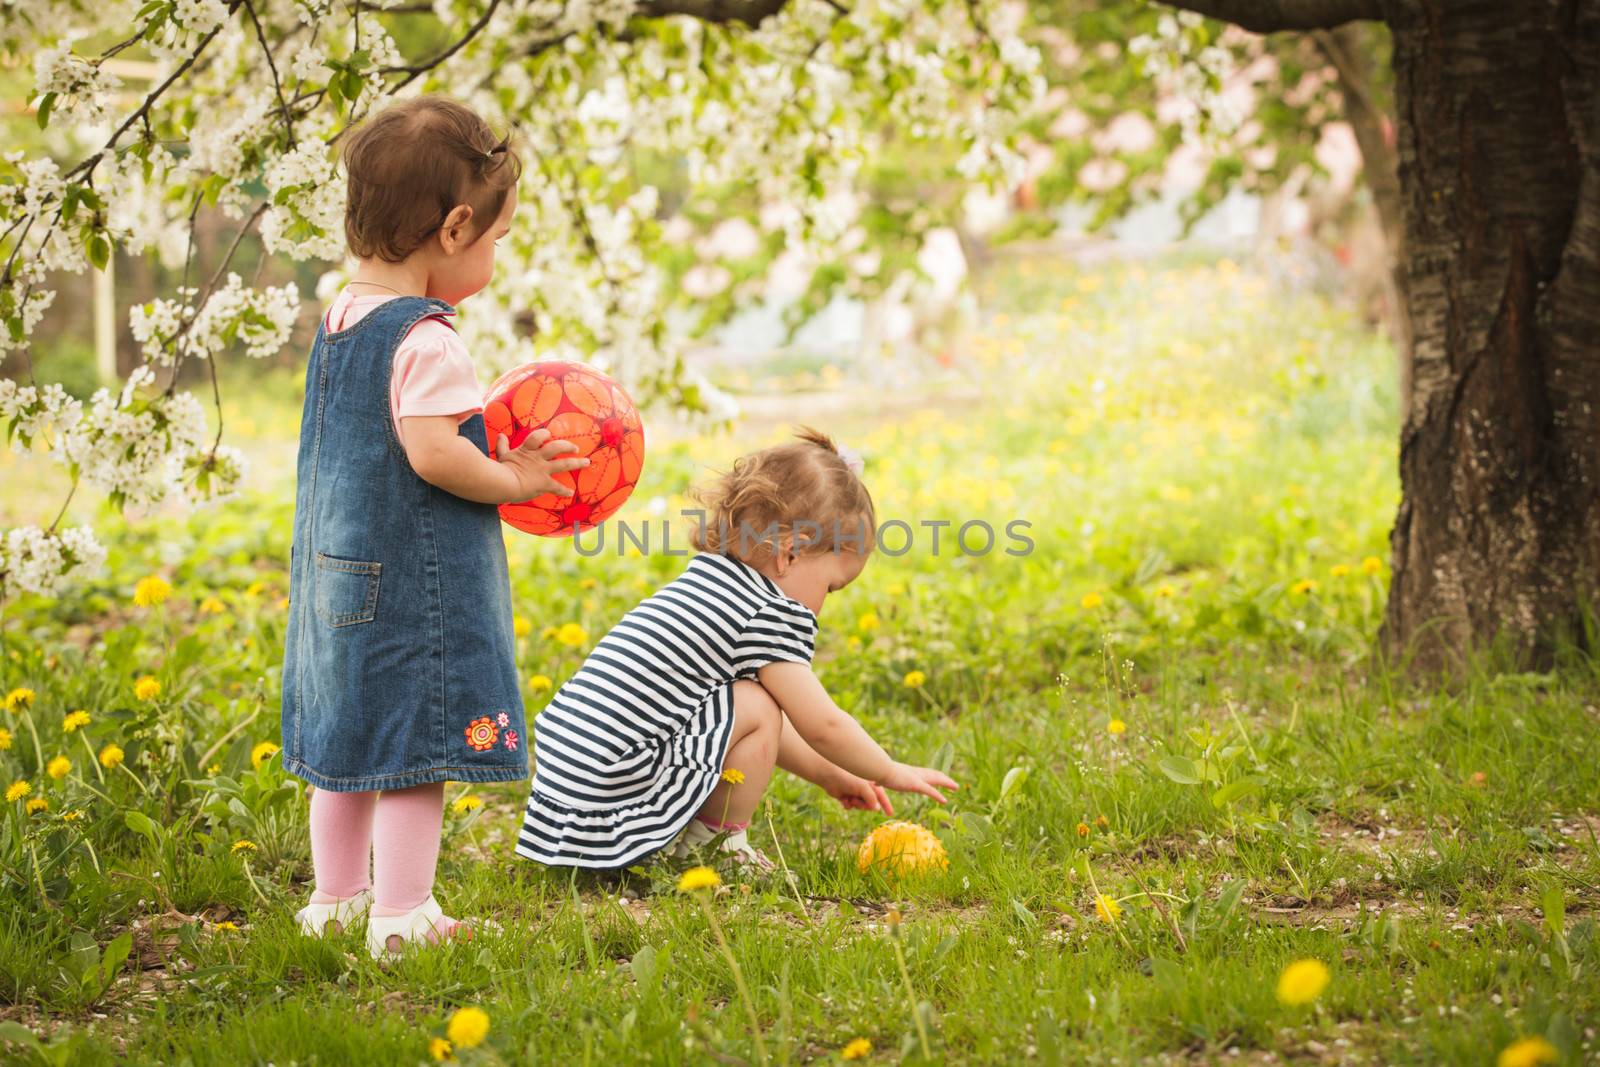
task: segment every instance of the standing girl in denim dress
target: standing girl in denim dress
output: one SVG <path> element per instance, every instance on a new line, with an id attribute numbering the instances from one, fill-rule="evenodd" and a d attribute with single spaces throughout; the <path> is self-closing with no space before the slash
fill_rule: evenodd
<path id="1" fill-rule="evenodd" d="M 495 242 L 510 229 L 521 166 L 516 154 L 471 110 L 434 97 L 394 104 L 348 135 L 343 149 L 349 184 L 345 232 L 358 269 L 319 327 L 309 361 L 298 458 L 282 705 L 284 768 L 314 785 L 309 818 L 316 891 L 297 917 L 304 932 L 318 936 L 367 913 L 367 944 L 375 956 L 470 929 L 444 915 L 432 893 L 442 825 L 444 782 L 518 781 L 528 775 L 524 714 L 516 673 L 508 572 L 497 505 L 547 492 L 571 493 L 551 476 L 588 465 L 571 444 L 537 432 L 513 451 L 500 435 L 491 454 L 481 413 L 481 393 L 470 358 L 449 324 L 456 303 L 485 287 L 493 272 Z"/>

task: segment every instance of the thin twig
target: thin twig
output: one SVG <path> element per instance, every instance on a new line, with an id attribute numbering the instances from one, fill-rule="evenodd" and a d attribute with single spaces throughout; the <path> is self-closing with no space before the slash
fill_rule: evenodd
<path id="1" fill-rule="evenodd" d="M 263 28 L 251 0 L 243 0 L 243 5 L 254 27 L 271 75 L 278 102 L 284 119 L 288 143 L 291 148 L 295 146 L 293 126 L 293 117 L 284 96 L 282 87 L 271 49 L 266 39 Z"/>

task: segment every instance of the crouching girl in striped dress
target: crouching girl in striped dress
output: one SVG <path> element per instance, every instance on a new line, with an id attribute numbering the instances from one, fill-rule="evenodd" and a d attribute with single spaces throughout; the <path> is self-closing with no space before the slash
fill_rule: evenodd
<path id="1" fill-rule="evenodd" d="M 713 486 L 699 494 L 708 511 L 693 540 L 698 552 L 680 575 L 626 613 L 535 720 L 535 772 L 517 853 L 546 864 L 598 868 L 624 867 L 670 846 L 677 855 L 724 834 L 723 849 L 766 869 L 771 861 L 749 844 L 745 830 L 777 766 L 816 784 L 846 807 L 893 813 L 886 790 L 920 793 L 938 801 L 957 784 L 939 771 L 897 762 L 830 698 L 810 667 L 823 600 L 859 576 L 874 546 L 875 510 L 858 468 L 822 433 L 803 428 L 797 440 L 744 456 Z"/>

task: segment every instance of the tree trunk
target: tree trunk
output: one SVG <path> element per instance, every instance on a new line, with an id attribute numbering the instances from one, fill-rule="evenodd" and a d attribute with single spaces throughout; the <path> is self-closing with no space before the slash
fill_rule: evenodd
<path id="1" fill-rule="evenodd" d="M 1405 225 L 1403 264 L 1413 335 L 1413 389 L 1399 447 L 1402 500 L 1391 537 L 1393 577 L 1381 641 L 1388 654 L 1424 673 L 1455 670 L 1469 650 L 1499 639 L 1529 668 L 1549 664 L 1556 632 L 1574 623 L 1600 581 L 1600 0 L 1384 0 L 1384 13 L 1393 34 L 1400 179 Z"/>

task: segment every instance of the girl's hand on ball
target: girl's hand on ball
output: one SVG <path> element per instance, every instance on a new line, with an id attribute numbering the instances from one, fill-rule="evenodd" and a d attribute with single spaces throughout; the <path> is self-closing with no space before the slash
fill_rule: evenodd
<path id="1" fill-rule="evenodd" d="M 857 776 L 845 774 L 839 780 L 828 787 L 827 792 L 846 809 L 880 811 L 887 815 L 893 816 L 893 807 L 883 787 L 878 784 Z"/>
<path id="2" fill-rule="evenodd" d="M 573 488 L 556 480 L 553 475 L 589 467 L 590 459 L 583 457 L 556 458 L 566 453 L 575 453 L 578 446 L 564 439 L 551 440 L 549 429 L 540 428 L 531 432 L 516 449 L 511 449 L 506 434 L 497 435 L 496 455 L 515 480 L 515 491 L 505 502 L 519 502 L 550 492 L 563 497 L 574 495 Z"/>
<path id="3" fill-rule="evenodd" d="M 881 785 L 888 789 L 925 795 L 941 804 L 946 803 L 946 797 L 938 790 L 959 790 L 959 785 L 945 774 L 932 768 L 916 767 L 895 761 L 889 774 L 883 778 Z"/>

